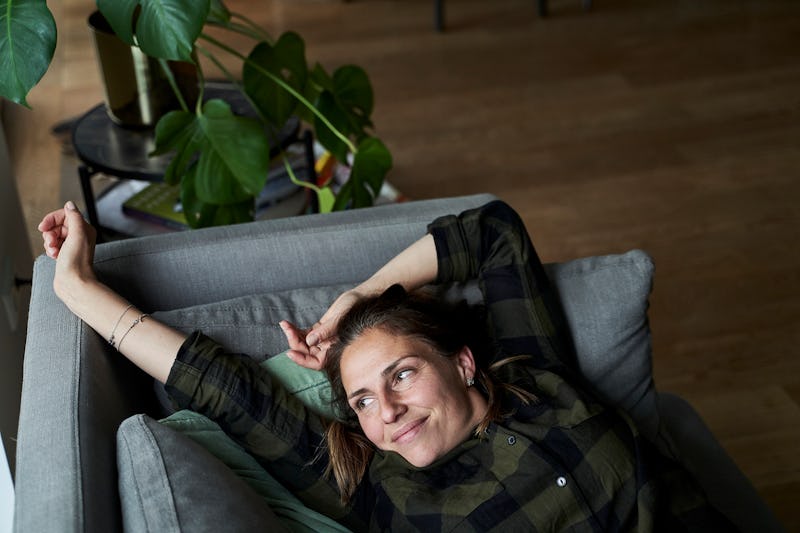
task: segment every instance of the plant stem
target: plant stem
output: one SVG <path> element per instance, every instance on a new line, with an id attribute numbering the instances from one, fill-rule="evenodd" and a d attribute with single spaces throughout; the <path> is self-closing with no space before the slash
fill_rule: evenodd
<path id="1" fill-rule="evenodd" d="M 284 81 L 284 80 L 268 71 L 239 52 L 205 33 L 201 33 L 200 37 L 208 41 L 245 62 L 281 87 L 293 96 L 305 106 L 347 146 L 350 152 L 357 154 L 357 147 L 343 134 L 337 129 L 333 125 L 321 112 L 302 95 Z"/>
<path id="2" fill-rule="evenodd" d="M 326 213 L 331 211 L 333 206 L 333 194 L 329 187 L 322 187 L 322 188 L 311 182 L 300 180 L 295 174 L 284 152 L 282 155 L 284 166 L 292 182 L 296 185 L 311 189 L 317 196 L 319 203 L 319 208 L 321 213 Z"/>
<path id="3" fill-rule="evenodd" d="M 243 26 L 249 27 L 253 33 L 260 36 L 260 40 L 263 40 L 271 44 L 273 40 L 271 36 L 260 26 L 249 18 L 241 13 L 231 12 L 231 18 L 236 18 L 241 20 L 244 24 Z"/>
<path id="4" fill-rule="evenodd" d="M 173 73 L 169 67 L 167 60 L 159 58 L 158 61 L 161 68 L 168 81 L 169 84 L 178 100 L 182 110 L 188 112 L 188 107 L 178 86 Z"/>
<path id="5" fill-rule="evenodd" d="M 198 96 L 195 107 L 195 113 L 199 116 L 201 113 L 204 98 L 205 88 L 205 77 L 203 71 L 200 67 L 199 60 L 197 64 L 198 81 L 198 85 L 199 89 Z"/>
<path id="6" fill-rule="evenodd" d="M 239 83 L 228 69 L 208 50 L 200 46 L 196 45 L 196 49 L 216 65 L 221 70 L 228 80 L 248 101 L 253 109 L 259 117 L 262 122 L 266 122 L 266 119 L 247 93 L 244 90 L 243 86 Z"/>
<path id="7" fill-rule="evenodd" d="M 271 45 L 271 37 L 257 27 L 253 27 L 249 25 L 232 22 L 219 23 L 217 22 L 211 24 L 212 26 L 222 28 L 227 30 L 250 38 L 257 41 L 268 41 Z"/>

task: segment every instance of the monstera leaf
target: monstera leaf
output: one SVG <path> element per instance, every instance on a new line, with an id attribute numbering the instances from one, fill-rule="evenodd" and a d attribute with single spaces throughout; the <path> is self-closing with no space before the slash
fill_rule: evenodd
<path id="1" fill-rule="evenodd" d="M 57 29 L 53 17 L 44 0 L 1 0 L 0 5 L 0 95 L 20 104 L 28 106 L 26 96 L 47 71 L 55 50 Z"/>
<path id="2" fill-rule="evenodd" d="M 107 20 L 118 37 L 129 44 L 137 44 L 145 54 L 157 58 L 172 60 L 193 62 L 192 55 L 194 44 L 209 16 L 211 5 L 210 0 L 97 0 L 98 8 Z M 222 3 L 215 2 L 213 16 L 224 16 Z M 134 17 L 138 7 L 140 9 L 134 27 Z"/>
<path id="3" fill-rule="evenodd" d="M 209 48 L 194 45 L 198 39 L 243 61 L 241 85 L 228 71 L 224 72 L 234 86 L 239 87 L 257 111 L 258 119 L 233 115 L 228 104 L 220 100 L 210 100 L 194 113 L 185 108 L 166 114 L 156 126 L 156 154 L 173 153 L 173 158 L 164 175 L 167 183 L 180 183 L 186 219 L 193 227 L 240 222 L 253 219 L 255 196 L 262 191 L 269 170 L 270 137 L 295 115 L 313 128 L 316 138 L 340 163 L 352 163 L 350 179 L 335 195 L 331 184 L 301 183 L 317 193 L 322 211 L 371 205 L 393 163 L 385 146 L 367 131 L 372 128 L 373 91 L 366 73 L 359 67 L 348 65 L 338 68 L 330 76 L 319 63 L 309 72 L 304 41 L 298 34 L 289 31 L 273 42 L 265 32 L 241 14 L 232 14 L 221 0 L 97 0 L 97 6 L 119 38 L 157 59 L 194 62 L 195 49 L 217 65 L 222 65 Z M 26 106 L 26 94 L 41 79 L 52 59 L 56 43 L 56 26 L 45 0 L 0 0 L 0 95 Z M 260 41 L 247 58 L 215 37 L 201 33 L 207 22 Z"/>
<path id="4" fill-rule="evenodd" d="M 274 78 L 278 78 L 298 94 L 303 94 L 308 72 L 305 56 L 305 47 L 303 39 L 293 31 L 282 34 L 274 46 L 262 41 L 253 49 L 243 67 L 243 79 L 245 92 L 263 115 L 274 125 L 283 125 L 294 112 L 298 104 L 297 98 L 276 82 Z"/>
<path id="5" fill-rule="evenodd" d="M 358 142 L 367 135 L 365 129 L 372 126 L 370 118 L 373 106 L 373 91 L 366 73 L 359 67 L 348 65 L 338 68 L 331 77 L 319 66 L 314 70 L 313 79 L 321 90 L 316 102 L 317 109 L 333 123 L 349 138 L 355 138 Z M 314 126 L 319 142 L 340 161 L 346 161 L 347 145 L 319 117 L 314 116 Z"/>
<path id="6" fill-rule="evenodd" d="M 348 207 L 355 208 L 370 206 L 378 195 L 386 175 L 393 165 L 391 154 L 383 143 L 375 137 L 366 137 L 360 144 L 354 159 L 349 178 L 337 195 L 333 210 L 340 210 Z"/>
<path id="7" fill-rule="evenodd" d="M 242 223 L 253 220 L 255 212 L 255 203 L 252 197 L 240 202 L 222 205 L 203 201 L 198 197 L 196 187 L 197 183 L 198 167 L 194 166 L 183 178 L 181 182 L 181 203 L 184 215 L 189 225 L 195 228 Z"/>
<path id="8" fill-rule="evenodd" d="M 187 199 L 187 205 L 183 205 L 187 221 L 194 227 L 221 220 L 252 220 L 252 211 L 255 197 L 264 187 L 268 173 L 270 148 L 261 124 L 255 119 L 234 115 L 226 102 L 214 98 L 205 103 L 200 113 L 196 114 L 185 111 L 173 111 L 162 117 L 156 128 L 156 154 L 175 152 L 174 156 L 165 173 L 165 180 L 170 183 L 182 183 L 182 199 Z"/>
<path id="9" fill-rule="evenodd" d="M 208 22 L 219 24 L 225 24 L 229 22 L 231 18 L 231 13 L 221 0 L 211 0 L 210 4 L 210 8 L 208 16 Z"/>

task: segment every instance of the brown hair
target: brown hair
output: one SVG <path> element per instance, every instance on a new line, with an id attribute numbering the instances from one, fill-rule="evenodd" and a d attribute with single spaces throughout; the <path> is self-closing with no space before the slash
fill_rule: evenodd
<path id="1" fill-rule="evenodd" d="M 502 417 L 502 394 L 508 391 L 527 403 L 536 399 L 533 394 L 502 382 L 496 373 L 499 368 L 524 356 L 511 357 L 490 364 L 496 350 L 486 330 L 486 320 L 479 308 L 445 302 L 428 291 L 406 292 L 401 285 L 394 285 L 378 296 L 364 298 L 355 304 L 341 320 L 338 329 L 338 341 L 329 349 L 323 368 L 332 386 L 334 406 L 339 418 L 331 423 L 325 433 L 329 458 L 327 472 L 333 474 L 345 503 L 350 499 L 364 475 L 374 452 L 374 447 L 361 430 L 357 417 L 348 404 L 340 373 L 340 363 L 344 350 L 366 331 L 376 329 L 422 341 L 443 357 L 452 357 L 465 346 L 470 347 L 476 362 L 476 385 L 486 397 L 489 408 L 486 415 L 476 429 L 476 434 L 481 435 L 490 423 Z"/>

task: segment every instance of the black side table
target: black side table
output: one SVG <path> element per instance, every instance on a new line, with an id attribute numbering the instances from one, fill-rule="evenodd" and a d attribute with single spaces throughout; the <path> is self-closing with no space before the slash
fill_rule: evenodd
<path id="1" fill-rule="evenodd" d="M 171 154 L 154 157 L 148 155 L 155 147 L 155 133 L 153 129 L 131 129 L 122 127 L 113 122 L 107 113 L 103 103 L 91 109 L 76 122 L 72 132 L 72 141 L 76 154 L 80 161 L 78 172 L 89 221 L 99 232 L 102 228 L 99 220 L 95 197 L 91 184 L 92 177 L 101 172 L 125 180 L 162 181 L 165 170 L 172 158 Z M 294 117 L 278 132 L 278 144 L 271 149 L 272 158 L 292 144 L 299 142 L 304 142 L 309 173 L 314 171 L 313 139 L 308 131 L 300 137 L 300 120 Z M 252 107 L 237 90 L 227 84 L 208 84 L 205 91 L 207 99 L 220 98 L 229 103 L 233 112 L 239 115 L 254 116 Z"/>

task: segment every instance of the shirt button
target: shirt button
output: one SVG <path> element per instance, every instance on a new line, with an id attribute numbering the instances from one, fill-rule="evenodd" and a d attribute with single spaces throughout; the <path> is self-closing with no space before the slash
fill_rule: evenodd
<path id="1" fill-rule="evenodd" d="M 516 437 L 512 435 L 507 437 L 507 443 L 510 445 L 514 445 L 516 442 Z"/>
<path id="2" fill-rule="evenodd" d="M 559 476 L 556 481 L 558 487 L 565 487 L 567 484 L 567 480 L 565 477 L 561 476 Z"/>

